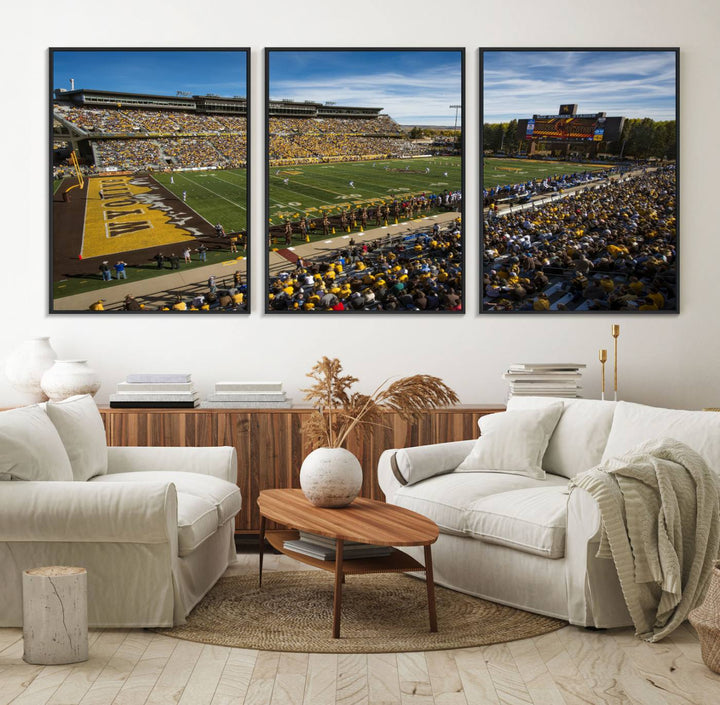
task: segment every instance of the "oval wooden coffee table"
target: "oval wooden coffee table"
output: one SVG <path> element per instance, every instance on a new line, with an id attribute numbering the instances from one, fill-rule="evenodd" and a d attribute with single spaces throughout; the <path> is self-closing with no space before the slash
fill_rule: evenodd
<path id="1" fill-rule="evenodd" d="M 265 537 L 275 549 L 299 561 L 335 573 L 332 636 L 339 639 L 342 590 L 345 575 L 376 573 L 426 571 L 430 632 L 437 632 L 437 621 L 432 563 L 431 546 L 438 538 L 438 526 L 429 519 L 409 510 L 370 499 L 358 498 L 345 508 L 320 508 L 310 504 L 300 489 L 272 489 L 261 492 L 257 501 L 261 516 L 259 558 L 259 580 L 261 586 Z M 285 549 L 284 542 L 298 538 L 298 529 L 337 540 L 335 561 L 325 561 Z M 424 546 L 425 567 L 407 554 L 394 549 L 390 555 L 383 557 L 343 560 L 343 545 L 346 540 L 384 546 Z M 288 530 L 265 531 L 267 519 L 288 527 Z"/>

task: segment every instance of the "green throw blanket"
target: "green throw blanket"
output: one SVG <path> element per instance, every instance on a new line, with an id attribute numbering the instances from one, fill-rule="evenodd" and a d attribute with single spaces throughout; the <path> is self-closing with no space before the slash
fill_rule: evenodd
<path id="1" fill-rule="evenodd" d="M 615 458 L 572 478 L 570 487 L 584 488 L 598 503 L 602 520 L 602 531 L 598 557 L 614 559 L 625 601 L 638 636 L 648 641 L 657 641 L 672 632 L 703 599 L 720 546 L 720 532 L 718 480 L 700 455 L 684 444 L 672 439 L 648 441 L 620 458 Z"/>

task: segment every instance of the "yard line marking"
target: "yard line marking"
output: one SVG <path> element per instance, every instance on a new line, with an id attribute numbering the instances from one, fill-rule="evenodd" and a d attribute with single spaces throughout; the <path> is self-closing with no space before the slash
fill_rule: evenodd
<path id="1" fill-rule="evenodd" d="M 178 173 L 178 175 L 196 185 L 208 191 L 218 197 L 243 210 L 247 208 L 227 198 L 207 187 L 187 177 L 182 174 Z"/>

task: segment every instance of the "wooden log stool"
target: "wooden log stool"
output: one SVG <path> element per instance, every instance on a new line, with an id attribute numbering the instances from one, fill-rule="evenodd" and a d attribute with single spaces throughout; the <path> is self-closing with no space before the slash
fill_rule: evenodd
<path id="1" fill-rule="evenodd" d="M 81 662 L 88 659 L 87 580 L 87 571 L 82 567 L 50 566 L 31 569 L 23 571 L 23 616 L 24 660 L 32 664 L 51 665 Z"/>

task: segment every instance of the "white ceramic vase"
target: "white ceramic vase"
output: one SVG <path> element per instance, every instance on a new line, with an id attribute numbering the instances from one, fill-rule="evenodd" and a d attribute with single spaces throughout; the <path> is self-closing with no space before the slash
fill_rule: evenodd
<path id="1" fill-rule="evenodd" d="M 314 505 L 320 507 L 342 507 L 351 503 L 358 494 L 361 488 L 363 479 L 362 468 L 357 458 L 349 451 L 343 448 L 320 448 L 311 452 L 303 461 L 300 472 L 300 485 L 307 499 Z"/>
<path id="2" fill-rule="evenodd" d="M 56 360 L 54 365 L 43 374 L 41 382 L 42 389 L 51 401 L 59 401 L 75 395 L 89 394 L 94 396 L 101 384 L 98 374 L 93 369 L 89 367 L 86 360 Z"/>
<path id="3" fill-rule="evenodd" d="M 44 373 L 52 367 L 57 355 L 49 343 L 49 337 L 35 337 L 25 341 L 7 358 L 5 366 L 5 373 L 13 388 L 32 397 L 33 402 L 47 401 L 47 397 L 41 387 L 41 380 Z"/>

